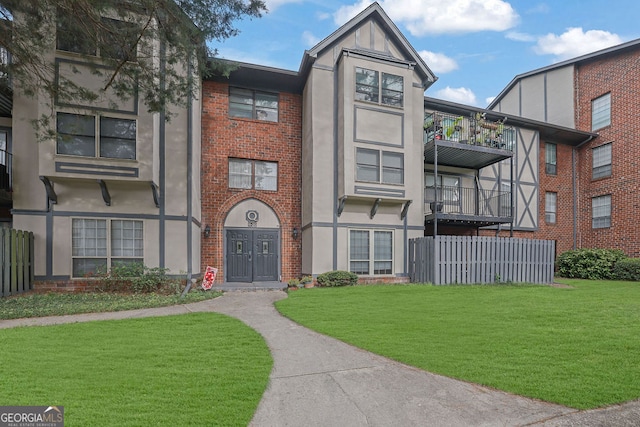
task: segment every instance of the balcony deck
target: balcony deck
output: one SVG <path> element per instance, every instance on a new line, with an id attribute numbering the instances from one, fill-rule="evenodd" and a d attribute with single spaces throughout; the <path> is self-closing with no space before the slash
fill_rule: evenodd
<path id="1" fill-rule="evenodd" d="M 456 116 L 437 112 L 426 114 L 424 128 L 424 151 L 425 163 L 435 164 L 437 151 L 437 164 L 448 166 L 470 168 L 478 170 L 513 156 L 516 139 L 516 132 L 514 128 L 499 122 L 487 122 L 481 116 L 475 117 Z"/>

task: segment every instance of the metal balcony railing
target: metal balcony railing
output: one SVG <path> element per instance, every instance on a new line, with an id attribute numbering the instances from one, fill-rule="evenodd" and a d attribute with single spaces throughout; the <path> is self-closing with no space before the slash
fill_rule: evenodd
<path id="1" fill-rule="evenodd" d="M 425 134 L 424 139 L 425 144 L 437 140 L 443 140 L 462 143 L 463 144 L 496 148 L 513 151 L 516 140 L 516 132 L 514 128 L 510 126 L 506 126 L 502 121 L 490 121 L 485 119 L 484 115 L 477 113 L 471 116 L 457 116 L 449 114 L 437 112 L 425 114 L 424 127 Z"/>
<path id="2" fill-rule="evenodd" d="M 454 186 L 438 186 L 437 203 L 436 202 L 436 187 L 425 187 L 425 212 L 427 215 L 436 213 L 471 216 L 486 217 L 507 218 L 512 216 L 511 201 L 511 191 L 495 191 Z"/>

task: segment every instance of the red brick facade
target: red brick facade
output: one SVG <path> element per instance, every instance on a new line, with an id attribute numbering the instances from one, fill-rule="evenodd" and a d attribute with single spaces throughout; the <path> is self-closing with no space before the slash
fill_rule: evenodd
<path id="1" fill-rule="evenodd" d="M 283 282 L 301 275 L 301 238 L 293 239 L 293 228 L 301 229 L 301 143 L 302 121 L 302 97 L 296 94 L 280 93 L 278 109 L 279 123 L 229 117 L 229 84 L 205 81 L 203 85 L 202 136 L 202 171 L 201 175 L 202 195 L 202 227 L 209 225 L 211 229 L 210 237 L 202 239 L 201 259 L 203 270 L 207 265 L 219 268 L 217 282 L 224 282 L 224 223 L 229 211 L 242 200 L 257 199 L 272 208 L 281 224 L 281 247 L 280 262 Z M 235 158 L 278 162 L 278 191 L 241 190 L 229 188 L 228 177 L 228 158 Z"/>
<path id="2" fill-rule="evenodd" d="M 630 52 L 623 52 L 610 56 L 601 56 L 596 60 L 577 64 L 575 75 L 576 123 L 579 130 L 591 131 L 591 101 L 607 93 L 611 93 L 611 125 L 594 131 L 600 136 L 579 150 L 579 226 L 578 247 L 612 248 L 621 249 L 629 256 L 640 257 L 640 222 L 637 214 L 640 209 L 640 162 L 638 158 L 640 151 L 640 118 L 638 107 L 640 100 L 640 50 L 636 49 Z M 592 148 L 612 142 L 612 173 L 610 177 L 592 180 Z M 592 229 L 592 197 L 611 194 L 611 228 Z"/>

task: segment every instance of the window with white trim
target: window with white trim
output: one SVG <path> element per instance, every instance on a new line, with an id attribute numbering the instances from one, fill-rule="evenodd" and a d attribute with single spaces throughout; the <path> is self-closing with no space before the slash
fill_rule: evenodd
<path id="1" fill-rule="evenodd" d="M 556 223 L 557 203 L 557 192 L 545 192 L 545 219 L 546 223 L 552 224 Z"/>
<path id="2" fill-rule="evenodd" d="M 398 107 L 403 107 L 404 81 L 402 76 L 371 70 L 359 67 L 356 67 L 356 89 L 355 100 L 365 101 Z"/>
<path id="3" fill-rule="evenodd" d="M 229 116 L 236 117 L 273 122 L 278 122 L 278 109 L 279 97 L 277 93 L 270 93 L 238 88 L 234 87 L 230 87 L 229 92 Z"/>
<path id="4" fill-rule="evenodd" d="M 401 185 L 404 184 L 404 153 L 382 151 L 362 148 L 356 148 L 356 180 L 359 181 Z"/>
<path id="5" fill-rule="evenodd" d="M 136 158 L 136 120 L 99 116 L 65 113 L 57 112 L 57 139 L 56 150 L 57 154 L 91 157 L 111 158 L 132 160 Z"/>
<path id="6" fill-rule="evenodd" d="M 349 235 L 349 271 L 359 275 L 389 275 L 393 274 L 393 232 L 386 230 L 357 230 L 351 229 Z"/>
<path id="7" fill-rule="evenodd" d="M 609 143 L 592 149 L 592 162 L 593 166 L 592 171 L 592 179 L 596 179 L 611 176 L 612 170 L 612 145 L 613 144 Z"/>
<path id="8" fill-rule="evenodd" d="M 72 277 L 83 277 L 101 271 L 106 271 L 115 265 L 143 262 L 144 258 L 143 221 L 133 220 L 78 219 L 72 219 Z"/>
<path id="9" fill-rule="evenodd" d="M 611 227 L 611 195 L 606 195 L 592 198 L 592 228 L 606 228 Z"/>
<path id="10" fill-rule="evenodd" d="M 553 175 L 557 175 L 557 148 L 556 144 L 549 143 L 545 143 L 545 170 L 547 174 Z"/>
<path id="11" fill-rule="evenodd" d="M 591 104 L 592 110 L 592 130 L 594 131 L 610 125 L 611 123 L 611 95 L 612 94 L 608 93 L 593 100 Z"/>
<path id="12" fill-rule="evenodd" d="M 229 188 L 248 189 L 252 189 L 270 191 L 277 191 L 278 187 L 278 162 L 272 162 L 242 159 L 237 159 L 229 158 Z"/>

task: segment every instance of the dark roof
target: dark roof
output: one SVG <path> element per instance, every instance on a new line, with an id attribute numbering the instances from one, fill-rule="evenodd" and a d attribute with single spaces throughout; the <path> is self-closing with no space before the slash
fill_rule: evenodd
<path id="1" fill-rule="evenodd" d="M 615 55 L 640 48 L 640 39 L 637 39 L 618 45 L 607 48 L 564 61 L 517 75 L 513 79 L 486 108 L 493 109 L 502 99 L 517 83 L 519 81 L 525 78 L 557 69 L 589 61 L 596 60 Z"/>
<path id="2" fill-rule="evenodd" d="M 215 58 L 213 61 L 219 61 L 224 65 L 238 67 L 230 72 L 228 77 L 220 75 L 212 75 L 204 80 L 223 82 L 236 86 L 246 87 L 252 89 L 287 92 L 292 93 L 301 94 L 304 87 L 304 80 L 299 73 L 294 71 L 246 63 Z"/>
<path id="3" fill-rule="evenodd" d="M 538 131 L 542 140 L 568 145 L 575 146 L 598 136 L 596 133 L 586 132 L 517 116 L 452 102 L 429 97 L 425 97 L 424 102 L 425 108 L 458 115 L 465 114 L 473 114 L 478 113 L 485 114 L 487 119 L 494 121 L 506 119 L 505 124 Z"/>

